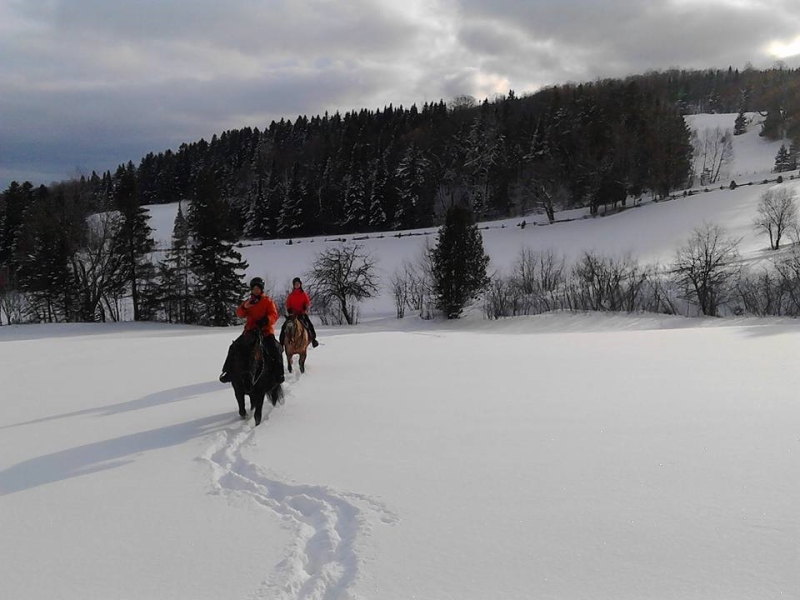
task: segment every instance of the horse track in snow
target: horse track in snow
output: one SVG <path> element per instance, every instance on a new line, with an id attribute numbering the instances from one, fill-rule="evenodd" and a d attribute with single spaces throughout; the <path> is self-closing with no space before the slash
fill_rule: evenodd
<path id="1" fill-rule="evenodd" d="M 348 600 L 356 598 L 350 589 L 355 582 L 361 560 L 355 547 L 357 537 L 369 528 L 363 513 L 364 509 L 378 514 L 384 523 L 397 522 L 396 516 L 379 502 L 366 496 L 347 492 L 338 492 L 325 486 L 288 484 L 269 477 L 260 467 L 243 456 L 242 449 L 256 443 L 255 430 L 248 418 L 242 425 L 228 428 L 216 434 L 213 442 L 200 458 L 212 465 L 215 492 L 224 495 L 246 495 L 288 522 L 295 532 L 295 540 L 289 548 L 286 556 L 250 597 L 251 599 L 298 600 Z M 265 429 L 272 406 L 265 401 L 265 415 L 260 428 Z M 292 386 L 287 378 L 283 392 L 289 397 Z"/>

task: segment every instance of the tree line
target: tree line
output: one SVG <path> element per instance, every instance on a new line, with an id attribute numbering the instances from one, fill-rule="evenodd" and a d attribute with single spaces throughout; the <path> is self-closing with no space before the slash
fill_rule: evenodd
<path id="1" fill-rule="evenodd" d="M 512 90 L 505 96 L 479 103 L 467 96 L 408 108 L 392 107 L 272 122 L 266 129 L 242 128 L 142 158 L 137 167 L 132 161 L 110 172 L 44 186 L 14 182 L 0 195 L 0 291 L 8 304 L 24 293 L 33 319 L 42 321 L 118 319 L 128 297 L 134 319 L 156 318 L 178 322 L 228 324 L 231 314 L 221 307 L 238 292 L 240 273 L 247 267 L 233 246 L 241 237 L 261 239 L 413 228 L 439 224 L 450 207 L 466 207 L 478 220 L 542 210 L 553 221 L 556 208 L 615 206 L 649 192 L 659 198 L 690 182 L 693 141 L 681 115 L 689 109 L 688 100 L 722 89 L 779 79 L 785 98 L 791 98 L 797 72 L 780 69 L 762 72 L 672 72 L 554 87 L 519 98 Z M 145 205 L 182 201 L 169 253 L 157 262 Z M 773 97 L 765 93 L 747 95 L 748 109 Z"/>

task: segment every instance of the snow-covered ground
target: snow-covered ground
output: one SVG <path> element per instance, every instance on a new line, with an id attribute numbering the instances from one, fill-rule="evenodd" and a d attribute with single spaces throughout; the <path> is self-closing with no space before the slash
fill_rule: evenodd
<path id="1" fill-rule="evenodd" d="M 652 316 L 554 314 L 495 322 L 474 316 L 457 322 L 394 321 L 391 297 L 385 292 L 362 308 L 363 324 L 353 328 L 320 328 L 321 346 L 309 355 L 306 374 L 288 376 L 285 399 L 258 428 L 239 420 L 231 388 L 215 380 L 235 330 L 131 323 L 0 327 L 0 599 L 385 599 L 725 599 L 800 598 L 800 369 L 800 321 L 773 319 L 726 320 Z M 508 269 L 521 248 L 553 249 L 571 258 L 586 250 L 667 261 L 702 220 L 718 222 L 741 240 L 746 260 L 763 256 L 768 241 L 751 230 L 758 196 L 770 187 L 761 184 L 643 205 L 616 215 L 519 229 L 513 219 L 483 232 L 493 269 Z M 319 238 L 289 245 L 271 241 L 242 248 L 252 275 L 266 275 L 280 288 L 308 268 L 317 252 L 332 242 Z M 384 277 L 405 260 L 415 258 L 432 235 L 396 238 L 388 234 L 360 242 L 376 256 Z M 767 176 L 775 155 L 757 139 L 739 158 L 757 181 Z M 169 239 L 175 206 L 151 208 L 159 240 Z"/>
<path id="2" fill-rule="evenodd" d="M 494 324 L 484 321 L 321 330 L 322 346 L 311 354 L 305 376 L 289 376 L 286 399 L 258 429 L 238 419 L 232 391 L 214 379 L 233 331 L 131 324 L 2 328 L 0 348 L 2 382 L 0 480 L 0 579 L 3 598 L 53 599 L 252 598 L 508 599 L 547 598 L 637 599 L 646 598 L 800 598 L 800 405 L 798 401 L 800 329 L 795 321 L 707 321 L 660 317 L 549 315 Z"/>

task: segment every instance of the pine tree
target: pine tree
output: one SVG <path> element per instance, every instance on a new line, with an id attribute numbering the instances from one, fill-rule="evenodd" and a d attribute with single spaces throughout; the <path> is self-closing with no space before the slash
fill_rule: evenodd
<path id="1" fill-rule="evenodd" d="M 0 265 L 6 265 L 9 270 L 13 270 L 15 240 L 17 240 L 23 224 L 25 209 L 33 202 L 33 187 L 28 181 L 21 185 L 17 182 L 12 182 L 3 194 L 0 203 Z"/>
<path id="2" fill-rule="evenodd" d="M 160 274 L 159 278 L 162 284 L 161 303 L 167 321 L 179 323 L 194 323 L 195 311 L 193 306 L 194 292 L 194 282 L 190 267 L 190 233 L 188 223 L 184 216 L 181 204 L 179 205 L 173 228 L 171 247 L 165 260 L 160 263 L 159 268 Z"/>
<path id="3" fill-rule="evenodd" d="M 787 166 L 788 171 L 796 170 L 798 167 L 798 155 L 800 152 L 800 148 L 798 148 L 798 137 L 792 140 L 789 150 L 789 156 Z"/>
<path id="4" fill-rule="evenodd" d="M 347 181 L 346 189 L 343 204 L 344 218 L 341 224 L 345 232 L 357 232 L 362 230 L 367 217 L 366 196 L 363 174 L 359 169 L 352 169 Z"/>
<path id="5" fill-rule="evenodd" d="M 776 155 L 775 161 L 775 165 L 773 171 L 778 173 L 790 170 L 790 165 L 791 159 L 789 151 L 784 144 L 782 144 Z"/>
<path id="6" fill-rule="evenodd" d="M 148 223 L 150 216 L 148 211 L 141 204 L 135 167 L 130 161 L 126 167 L 120 167 L 117 172 L 114 193 L 114 203 L 121 216 L 121 220 L 116 243 L 118 252 L 123 258 L 123 268 L 126 280 L 130 286 L 133 309 L 133 318 L 136 322 L 142 318 L 143 299 L 141 295 L 142 288 L 149 288 L 154 276 L 154 267 L 149 258 L 156 245 L 152 237 L 152 229 Z"/>
<path id="7" fill-rule="evenodd" d="M 226 326 L 235 322 L 235 308 L 239 303 L 241 292 L 244 287 L 242 271 L 247 268 L 247 264 L 233 247 L 233 236 L 228 223 L 227 208 L 221 197 L 220 191 L 212 175 L 206 171 L 199 175 L 194 198 L 190 208 L 189 227 L 192 237 L 192 246 L 190 254 L 191 269 L 196 281 L 196 299 L 199 312 L 198 320 L 201 325 Z"/>
<path id="8" fill-rule="evenodd" d="M 409 228 L 425 226 L 429 224 L 432 216 L 432 199 L 426 177 L 426 172 L 429 167 L 429 163 L 413 142 L 406 152 L 397 169 L 398 204 L 395 227 L 400 228 Z"/>
<path id="9" fill-rule="evenodd" d="M 295 163 L 292 172 L 292 177 L 285 195 L 285 200 L 281 203 L 281 207 L 278 219 L 277 230 L 278 235 L 282 237 L 289 237 L 301 235 L 304 229 L 304 207 L 306 203 L 306 197 L 307 191 L 301 176 L 299 163 Z"/>
<path id="10" fill-rule="evenodd" d="M 269 177 L 258 177 L 251 188 L 250 197 L 250 206 L 247 216 L 244 229 L 244 237 L 252 239 L 266 239 L 271 237 L 274 225 L 273 220 L 273 211 L 270 202 L 270 193 L 271 181 Z"/>
<path id="11" fill-rule="evenodd" d="M 76 306 L 74 280 L 70 266 L 70 260 L 86 232 L 86 215 L 67 195 L 63 187 L 56 187 L 52 192 L 43 185 L 34 192 L 32 203 L 26 208 L 19 234 L 15 244 L 15 250 L 20 288 L 28 294 L 36 319 L 48 322 L 70 320 Z"/>
<path id="12" fill-rule="evenodd" d="M 735 121 L 733 134 L 736 136 L 746 133 L 747 129 L 747 120 L 745 115 L 743 111 L 740 111 Z"/>
<path id="13" fill-rule="evenodd" d="M 488 283 L 487 269 L 489 258 L 484 251 L 482 237 L 470 210 L 459 206 L 448 208 L 445 222 L 439 232 L 437 243 L 431 254 L 434 280 L 434 289 L 437 307 L 450 319 L 458 318 L 467 304 L 478 296 Z"/>
<path id="14" fill-rule="evenodd" d="M 388 172 L 384 161 L 379 159 L 378 163 L 373 170 L 374 178 L 371 186 L 367 212 L 367 224 L 370 230 L 377 231 L 381 230 L 385 227 L 387 220 L 385 208 L 387 197 L 390 192 L 389 187 Z"/>

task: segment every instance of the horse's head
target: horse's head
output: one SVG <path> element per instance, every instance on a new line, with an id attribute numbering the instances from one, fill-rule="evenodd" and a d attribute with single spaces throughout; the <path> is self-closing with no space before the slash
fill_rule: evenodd
<path id="1" fill-rule="evenodd" d="M 291 315 L 287 323 L 285 332 L 288 345 L 295 349 L 305 348 L 308 344 L 308 338 L 305 327 L 301 319 L 298 318 L 297 315 Z"/>

